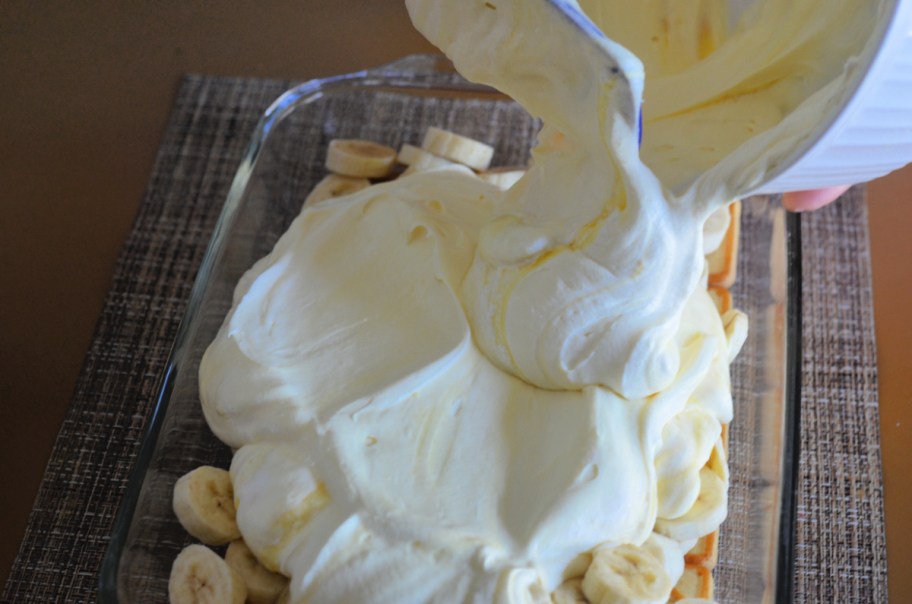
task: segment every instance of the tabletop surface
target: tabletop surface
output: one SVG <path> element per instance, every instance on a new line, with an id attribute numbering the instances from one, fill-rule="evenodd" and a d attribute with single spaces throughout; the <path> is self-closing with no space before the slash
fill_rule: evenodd
<path id="1" fill-rule="evenodd" d="M 268 10 L 252 9 L 239 2 L 224 3 L 217 10 L 194 1 L 175 8 L 136 2 L 129 7 L 104 1 L 89 8 L 45 7 L 13 0 L 0 7 L 0 79 L 10 83 L 0 97 L 0 180 L 5 184 L 7 219 L 0 222 L 0 245 L 8 260 L 1 276 L 12 295 L 0 297 L 3 336 L 10 344 L 2 351 L 0 478 L 19 486 L 15 494 L 5 494 L 3 516 L 6 549 L 0 562 L 1 579 L 15 551 L 54 440 L 69 403 L 107 292 L 111 289 L 114 263 L 142 200 L 181 74 L 189 71 L 269 76 L 295 80 L 359 69 L 430 48 L 411 28 L 399 4 L 340 1 L 328 8 L 316 2 L 268 3 Z M 908 390 L 909 361 L 902 352 L 910 330 L 902 319 L 909 302 L 909 264 L 897 260 L 911 257 L 908 238 L 910 177 L 905 172 L 871 186 L 870 218 L 887 521 L 890 568 L 910 555 L 896 535 L 909 534 L 909 498 L 898 478 L 903 456 L 909 452 L 902 397 Z M 909 598 L 909 576 L 893 571 L 889 586 L 896 602 Z M 819 241 L 821 254 L 839 253 L 838 240 Z M 145 418 L 133 416 L 129 430 L 140 430 Z"/>

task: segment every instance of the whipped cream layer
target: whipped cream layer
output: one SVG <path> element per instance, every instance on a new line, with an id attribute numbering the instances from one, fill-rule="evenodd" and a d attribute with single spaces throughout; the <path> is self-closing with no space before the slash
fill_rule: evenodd
<path id="1" fill-rule="evenodd" d="M 821 34 L 791 46 L 776 30 L 788 5 L 775 1 L 778 19 L 753 13 L 731 29 L 721 3 L 689 2 L 664 26 L 659 1 L 643 2 L 642 17 L 626 18 L 633 30 L 612 34 L 626 42 L 659 39 L 662 51 L 643 52 L 645 64 L 616 41 L 583 37 L 586 18 L 568 19 L 546 0 L 406 1 L 416 27 L 447 54 L 466 77 L 499 87 L 544 122 L 528 173 L 505 193 L 463 170 L 445 168 L 417 173 L 304 209 L 268 256 L 257 262 L 236 287 L 233 307 L 200 365 L 201 398 L 207 420 L 218 437 L 238 450 L 231 466 L 240 528 L 249 546 L 269 567 L 291 576 L 295 602 L 546 602 L 561 582 L 586 573 L 594 551 L 615 551 L 658 565 L 659 593 L 681 576 L 683 552 L 724 520 L 728 476 L 718 434 L 732 416 L 728 365 L 743 340 L 744 319 L 728 316 L 727 330 L 705 289 L 705 255 L 724 228 L 708 218 L 799 144 L 813 127 L 808 117 L 846 93 L 850 63 L 815 59 L 817 52 L 834 50 Z M 881 5 L 843 1 L 827 13 L 830 35 L 855 40 L 854 27 Z M 734 66 L 741 35 L 782 42 L 752 72 Z M 603 29 L 623 31 L 623 2 L 583 3 Z M 720 90 L 683 74 L 721 60 L 733 81 Z M 666 601 L 667 593 L 641 598 L 629 570 L 615 572 L 630 601 Z M 638 142 L 641 105 L 645 122 L 642 157 Z M 787 18 L 812 20 L 810 12 L 799 10 Z"/>
<path id="2" fill-rule="evenodd" d="M 305 601 L 385 602 L 420 601 L 526 601 L 532 588 L 548 593 L 562 581 L 568 564 L 581 553 L 606 544 L 644 543 L 660 518 L 681 518 L 693 507 L 700 490 L 700 472 L 731 413 L 727 339 L 715 307 L 703 288 L 696 288 L 685 305 L 687 317 L 673 339 L 681 367 L 672 386 L 649 398 L 626 398 L 598 385 L 565 391 L 537 388 L 491 363 L 474 342 L 459 293 L 474 260 L 479 235 L 506 203 L 505 193 L 464 172 L 437 169 L 373 187 L 348 197 L 320 204 L 302 213 L 270 254 L 249 272 L 236 289 L 235 305 L 203 360 L 200 374 L 206 419 L 219 438 L 239 449 L 231 466 L 240 526 L 249 546 L 274 567 L 293 576 L 296 593 Z M 708 531 L 701 525 L 685 537 L 692 540 Z"/>

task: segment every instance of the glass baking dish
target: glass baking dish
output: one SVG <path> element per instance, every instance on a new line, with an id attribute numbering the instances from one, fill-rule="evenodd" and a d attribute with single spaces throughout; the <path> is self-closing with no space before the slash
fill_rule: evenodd
<path id="1" fill-rule="evenodd" d="M 496 165 L 524 165 L 538 126 L 518 105 L 488 88 L 465 82 L 440 56 L 412 56 L 374 70 L 308 82 L 285 93 L 264 114 L 235 177 L 199 273 L 165 373 L 158 399 L 117 519 L 100 577 L 101 602 L 167 601 L 167 581 L 173 559 L 191 540 L 171 512 L 171 492 L 177 477 L 202 464 L 228 467 L 232 452 L 209 431 L 199 404 L 197 375 L 200 359 L 229 309 L 235 284 L 254 261 L 267 253 L 300 210 L 304 197 L 325 174 L 323 163 L 327 143 L 334 138 L 364 138 L 397 147 L 403 143 L 419 143 L 427 126 L 439 126 L 494 144 Z M 743 204 L 738 277 L 732 292 L 736 306 L 750 315 L 751 335 L 732 369 L 735 419 L 730 428 L 731 487 L 728 519 L 721 529 L 719 562 L 715 570 L 716 599 L 721 602 L 790 602 L 798 419 L 800 265 L 797 216 L 786 215 L 773 198 L 755 198 Z"/>

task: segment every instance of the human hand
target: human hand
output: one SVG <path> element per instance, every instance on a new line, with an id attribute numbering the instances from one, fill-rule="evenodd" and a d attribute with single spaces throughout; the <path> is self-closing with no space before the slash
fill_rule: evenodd
<path id="1" fill-rule="evenodd" d="M 851 185 L 846 185 L 812 190 L 789 192 L 783 194 L 782 199 L 782 205 L 789 211 L 801 212 L 819 209 L 835 200 L 848 190 Z"/>

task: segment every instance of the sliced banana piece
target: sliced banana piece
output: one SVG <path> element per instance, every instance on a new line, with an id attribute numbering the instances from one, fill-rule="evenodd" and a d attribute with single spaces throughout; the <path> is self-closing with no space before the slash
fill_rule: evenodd
<path id="1" fill-rule="evenodd" d="M 741 201 L 735 200 L 728 207 L 730 221 L 728 227 L 724 232 L 724 236 L 717 248 L 706 256 L 709 273 L 708 281 L 710 285 L 725 287 L 731 287 L 737 278 L 737 270 L 740 234 Z"/>
<path id="2" fill-rule="evenodd" d="M 444 169 L 460 171 L 470 175 L 475 176 L 475 172 L 465 165 L 440 158 L 429 153 L 414 160 L 402 174 L 403 176 L 434 169 Z"/>
<path id="3" fill-rule="evenodd" d="M 317 184 L 305 200 L 305 205 L 313 205 L 319 202 L 353 193 L 368 187 L 372 183 L 366 178 L 353 177 L 336 174 L 329 174 Z"/>
<path id="4" fill-rule="evenodd" d="M 721 316 L 728 345 L 728 361 L 731 363 L 737 356 L 745 343 L 748 333 L 748 326 L 749 322 L 747 316 L 742 312 L 736 309 L 731 309 Z"/>
<path id="5" fill-rule="evenodd" d="M 451 161 L 419 149 L 424 155 L 414 157 L 406 169 L 402 176 L 436 168 L 458 168 L 474 174 L 469 168 Z"/>
<path id="6" fill-rule="evenodd" d="M 553 604 L 588 604 L 588 602 L 582 588 L 582 578 L 578 577 L 566 581 L 551 593 L 551 599 Z"/>
<path id="7" fill-rule="evenodd" d="M 422 148 L 436 155 L 468 166 L 478 171 L 484 171 L 489 167 L 495 149 L 489 145 L 461 135 L 434 127 L 430 127 L 425 134 L 422 144 Z"/>
<path id="8" fill-rule="evenodd" d="M 335 139 L 330 142 L 327 153 L 326 166 L 331 172 L 347 176 L 369 178 L 379 178 L 387 176 L 391 171 L 396 158 L 396 151 L 390 147 L 369 141 L 357 139 Z"/>
<path id="9" fill-rule="evenodd" d="M 657 518 L 655 531 L 679 541 L 699 538 L 716 530 L 725 519 L 727 512 L 727 482 L 709 467 L 705 467 L 700 470 L 700 490 L 698 498 L 690 510 L 682 516 L 672 519 Z"/>
<path id="10" fill-rule="evenodd" d="M 726 204 L 712 212 L 706 220 L 703 227 L 703 250 L 705 256 L 715 251 L 722 244 L 731 221 L 731 212 Z"/>
<path id="11" fill-rule="evenodd" d="M 496 186 L 504 190 L 511 188 L 525 173 L 526 169 L 519 167 L 501 167 L 494 168 L 478 174 L 479 178 Z"/>
<path id="12" fill-rule="evenodd" d="M 693 505 L 699 496 L 701 485 L 699 472 L 709 458 L 721 432 L 720 422 L 711 414 L 698 405 L 689 405 L 667 422 L 662 431 L 662 442 L 655 455 L 656 483 L 659 502 L 657 512 L 659 518 L 676 518 L 685 514 Z"/>
<path id="13" fill-rule="evenodd" d="M 239 539 L 231 542 L 226 551 L 225 560 L 228 564 L 243 580 L 247 590 L 247 601 L 253 604 L 273 604 L 288 584 L 288 579 L 284 575 L 270 571 L 260 564 L 256 557 L 243 540 Z"/>
<path id="14" fill-rule="evenodd" d="M 673 587 L 672 581 L 662 564 L 646 550 L 630 544 L 626 544 L 611 548 L 607 548 L 597 551 L 593 560 L 582 581 L 582 590 L 591 604 L 637 603 L 642 604 L 663 604 L 667 601 Z"/>
<path id="15" fill-rule="evenodd" d="M 330 504 L 330 496 L 326 487 L 311 471 L 307 465 L 307 459 L 299 448 L 286 443 L 256 443 L 245 445 L 235 454 L 231 466 L 231 474 L 235 487 L 237 502 L 237 521 L 246 536 L 245 541 L 262 565 L 274 573 L 286 567 L 285 558 L 296 550 L 297 545 L 307 540 L 313 518 Z"/>
<path id="16" fill-rule="evenodd" d="M 243 604 L 247 596 L 247 591 L 243 580 L 222 558 L 205 546 L 194 544 L 183 549 L 173 563 L 168 585 L 169 598 L 170 604 Z"/>
<path id="17" fill-rule="evenodd" d="M 181 524 L 192 536 L 209 545 L 222 545 L 241 537 L 237 523 L 233 489 L 228 471 L 210 466 L 202 466 L 181 477 L 175 484 L 172 501 L 174 511 Z"/>
<path id="18" fill-rule="evenodd" d="M 432 167 L 450 165 L 453 163 L 430 152 L 410 144 L 403 144 L 397 156 L 397 162 L 409 166 L 419 162 L 425 167 Z"/>
<path id="19" fill-rule="evenodd" d="M 705 467 L 714 473 L 726 483 L 728 483 L 730 478 L 728 461 L 724 435 L 720 435 L 720 437 L 715 444 Z"/>

